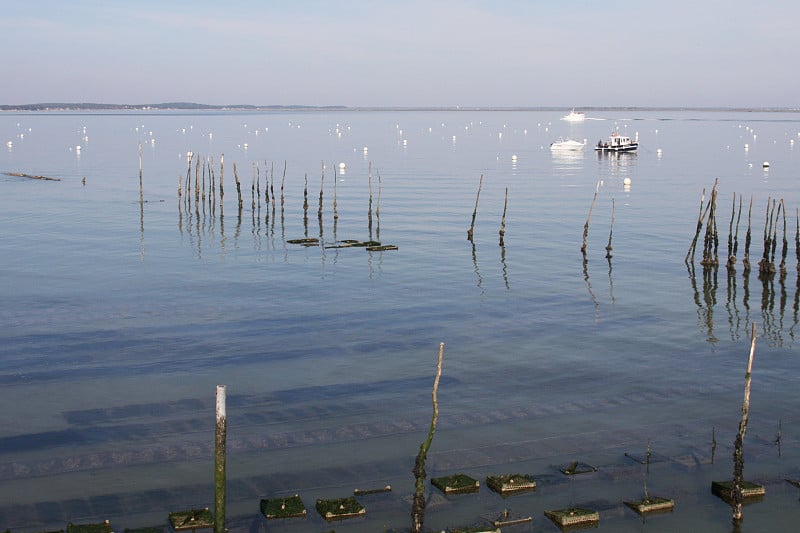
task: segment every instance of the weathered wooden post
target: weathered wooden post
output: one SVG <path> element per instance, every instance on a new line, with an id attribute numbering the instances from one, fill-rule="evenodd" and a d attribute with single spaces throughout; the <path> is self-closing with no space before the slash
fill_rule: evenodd
<path id="1" fill-rule="evenodd" d="M 214 533 L 225 533 L 225 527 L 226 481 L 226 385 L 218 385 L 216 389 L 216 413 L 214 477 L 215 490 Z"/>
<path id="2" fill-rule="evenodd" d="M 752 367 L 756 344 L 756 325 L 755 321 L 752 325 L 751 341 L 751 345 L 745 378 L 745 385 L 742 409 L 742 417 L 739 426 L 739 430 L 735 441 L 734 450 L 734 474 L 732 495 L 733 497 L 733 519 L 734 523 L 740 522 L 743 517 L 742 509 L 743 501 L 742 487 L 744 462 L 743 455 L 743 442 L 748 422 L 751 378 Z"/>
<path id="3" fill-rule="evenodd" d="M 584 228 L 583 236 L 583 240 L 581 248 L 581 251 L 584 257 L 586 257 L 587 241 L 590 221 L 593 209 L 595 205 L 599 189 L 600 183 L 601 182 L 597 182 L 593 198 Z"/>
<path id="4" fill-rule="evenodd" d="M 468 230 L 468 240 L 471 241 L 473 240 L 474 228 L 476 218 L 479 199 L 480 194 L 482 186 L 483 174 L 481 174 L 479 182 L 478 190 L 476 196 L 475 206 L 472 215 L 471 224 Z"/>
<path id="5" fill-rule="evenodd" d="M 425 507 L 425 501 L 424 490 L 426 474 L 425 469 L 426 456 L 433 440 L 438 418 L 438 388 L 442 370 L 444 343 L 440 342 L 439 348 L 436 373 L 433 386 L 432 395 L 433 413 L 427 439 L 421 444 L 413 472 L 415 476 L 415 492 L 412 505 L 412 522 L 411 533 L 420 533 L 423 527 Z"/>
<path id="6" fill-rule="evenodd" d="M 499 232 L 499 245 L 504 247 L 505 224 L 507 208 L 508 198 L 508 189 L 506 186 L 505 193 L 504 207 L 501 220 L 501 224 Z"/>

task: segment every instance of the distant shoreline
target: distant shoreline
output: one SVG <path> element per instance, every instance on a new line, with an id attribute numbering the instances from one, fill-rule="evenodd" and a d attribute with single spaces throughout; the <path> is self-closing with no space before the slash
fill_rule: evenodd
<path id="1" fill-rule="evenodd" d="M 154 104 L 114 104 L 92 103 L 41 103 L 10 105 L 0 105 L 0 111 L 172 111 L 335 111 L 568 111 L 572 109 L 583 111 L 694 111 L 717 112 L 766 112 L 799 113 L 800 108 L 772 107 L 686 107 L 670 106 L 662 107 L 630 106 L 626 107 L 614 106 L 598 106 L 564 107 L 552 106 L 540 107 L 512 106 L 508 107 L 498 106 L 383 106 L 353 107 L 340 105 L 322 106 L 300 105 L 253 105 L 247 104 L 225 105 L 216 105 L 185 102 L 171 102 Z"/>

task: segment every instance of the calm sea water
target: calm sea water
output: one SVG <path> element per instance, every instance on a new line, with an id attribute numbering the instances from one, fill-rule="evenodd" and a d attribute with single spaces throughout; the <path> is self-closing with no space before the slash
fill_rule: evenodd
<path id="1" fill-rule="evenodd" d="M 370 532 L 409 527 L 413 461 L 430 424 L 430 396 L 439 342 L 445 342 L 439 424 L 427 462 L 429 476 L 531 473 L 540 481 L 535 492 L 503 499 L 483 486 L 478 494 L 444 497 L 432 489 L 425 522 L 432 530 L 474 524 L 510 508 L 513 515 L 534 517 L 517 531 L 555 531 L 542 511 L 582 504 L 599 510 L 604 531 L 730 531 L 730 507 L 710 493 L 711 481 L 732 478 L 732 445 L 738 427 L 752 322 L 758 330 L 744 476 L 766 486 L 767 498 L 746 507 L 742 531 L 785 531 L 800 520 L 797 489 L 784 481 L 798 478 L 798 279 L 794 246 L 797 225 L 800 117 L 791 113 L 612 111 L 590 113 L 585 123 L 566 124 L 557 112 L 464 111 L 448 112 L 351 111 L 248 113 L 8 113 L 0 115 L 0 171 L 60 178 L 55 182 L 0 174 L 0 277 L 3 281 L 0 346 L 0 529 L 43 530 L 108 519 L 116 529 L 163 525 L 170 511 L 213 505 L 214 386 L 225 383 L 228 393 L 228 517 L 232 531 L 330 531 L 314 510 L 315 499 L 350 496 L 354 488 L 394 487 L 391 493 L 363 497 L 367 517 L 335 524 L 337 531 Z M 684 264 L 704 190 L 707 198 L 718 179 L 720 255 L 725 262 L 732 207 L 742 201 L 737 270 L 703 273 L 698 249 L 694 270 Z M 763 282 L 740 266 L 751 198 L 754 266 L 760 257 L 769 200 L 783 200 L 787 214 L 787 276 Z M 621 503 L 642 496 L 646 468 L 628 456 L 643 457 L 649 442 L 654 458 L 646 480 L 649 493 L 675 499 L 675 512 L 643 520 Z M 303 521 L 268 522 L 259 515 L 259 500 L 300 493 L 310 513 Z M 614 131 L 640 138 L 639 153 L 599 157 L 591 146 Z M 399 248 L 383 252 L 331 247 L 345 239 L 376 240 Z M 589 141 L 584 153 L 558 155 L 548 149 L 560 136 Z M 592 464 L 599 471 L 567 479 L 558 470 L 574 460 Z M 595 192 L 584 261 L 579 249 Z M 288 240 L 318 237 L 324 246 L 303 247 Z M 466 240 L 480 183 L 473 242 Z M 233 165 L 241 183 L 243 206 L 238 208 Z M 225 195 L 210 191 L 211 170 Z M 265 204 L 267 181 L 277 200 Z M 505 245 L 498 239 L 505 211 Z M 605 258 L 610 234 L 613 258 Z"/>

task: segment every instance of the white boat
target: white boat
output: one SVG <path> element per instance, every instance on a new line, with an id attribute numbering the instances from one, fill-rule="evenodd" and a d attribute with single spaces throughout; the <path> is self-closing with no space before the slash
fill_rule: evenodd
<path id="1" fill-rule="evenodd" d="M 605 141 L 599 141 L 595 148 L 596 151 L 603 152 L 626 152 L 635 151 L 638 147 L 638 134 L 635 140 L 615 132 Z"/>
<path id="2" fill-rule="evenodd" d="M 550 149 L 559 151 L 566 150 L 572 151 L 583 150 L 585 146 L 585 143 L 570 139 L 566 139 L 560 138 L 559 140 L 554 142 L 550 144 Z"/>
<path id="3" fill-rule="evenodd" d="M 562 117 L 562 121 L 563 120 L 571 122 L 581 122 L 585 120 L 585 114 L 582 112 L 576 112 L 573 107 L 570 113 Z"/>

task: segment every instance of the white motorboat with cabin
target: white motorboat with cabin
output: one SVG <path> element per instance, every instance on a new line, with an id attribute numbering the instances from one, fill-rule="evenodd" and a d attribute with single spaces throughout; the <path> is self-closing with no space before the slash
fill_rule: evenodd
<path id="1" fill-rule="evenodd" d="M 585 141 L 583 142 L 578 141 L 571 139 L 566 139 L 560 138 L 559 140 L 554 142 L 550 144 L 550 149 L 554 151 L 574 151 L 583 150 L 585 146 Z"/>
<path id="2" fill-rule="evenodd" d="M 581 122 L 585 120 L 585 114 L 582 112 L 576 112 L 573 107 L 570 113 L 562 117 L 562 121 L 563 120 L 570 122 Z"/>
<path id="3" fill-rule="evenodd" d="M 635 139 L 614 132 L 606 141 L 599 140 L 594 150 L 601 152 L 626 152 L 635 151 L 638 147 L 638 133 Z"/>

